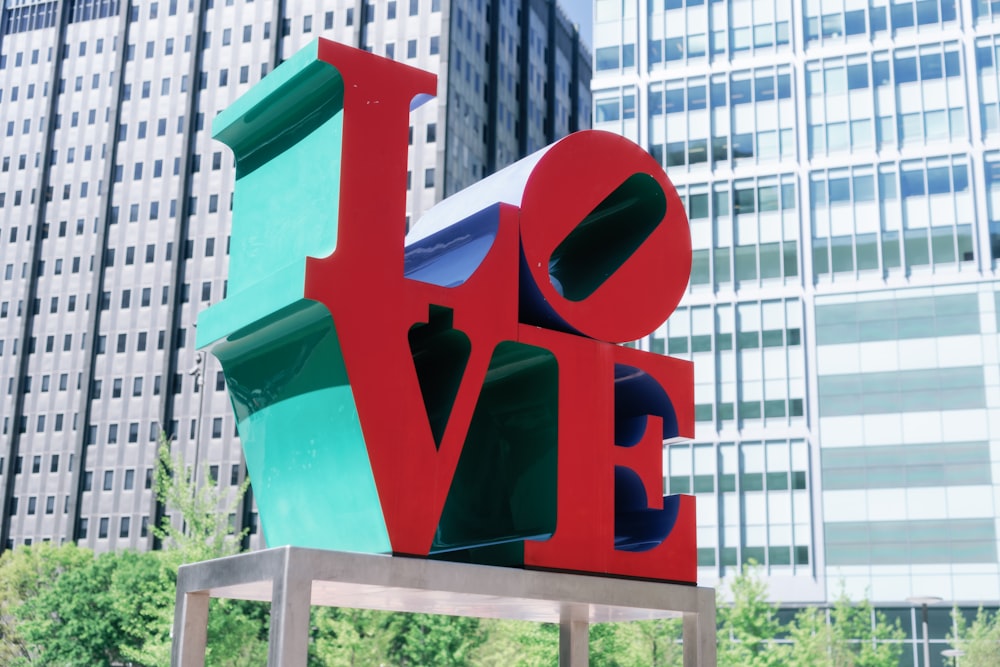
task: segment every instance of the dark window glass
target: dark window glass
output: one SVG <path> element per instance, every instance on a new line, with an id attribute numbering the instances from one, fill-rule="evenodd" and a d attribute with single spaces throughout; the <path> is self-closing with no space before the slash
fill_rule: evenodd
<path id="1" fill-rule="evenodd" d="M 960 61 L 960 57 L 957 51 L 947 52 L 944 55 L 944 63 L 945 75 L 948 77 L 960 76 L 961 72 Z"/>
<path id="2" fill-rule="evenodd" d="M 691 110 L 698 110 L 706 108 L 706 90 L 704 85 L 691 86 L 688 91 L 688 108 Z"/>
<path id="3" fill-rule="evenodd" d="M 954 186 L 953 190 L 957 192 L 967 191 L 968 187 L 968 173 L 965 165 L 957 165 L 953 167 Z"/>
<path id="4" fill-rule="evenodd" d="M 920 75 L 923 80 L 939 79 L 943 77 L 944 73 L 941 54 L 933 53 L 920 55 Z"/>
<path id="5" fill-rule="evenodd" d="M 751 81 L 748 79 L 744 80 L 735 80 L 730 83 L 730 97 L 732 105 L 747 103 L 751 103 Z"/>
<path id="6" fill-rule="evenodd" d="M 938 13 L 938 0 L 918 0 L 916 3 L 917 25 L 926 25 L 938 22 L 939 18 Z"/>
<path id="7" fill-rule="evenodd" d="M 879 32 L 885 31 L 887 27 L 886 9 L 883 5 L 882 7 L 870 7 L 870 26 L 871 34 L 874 35 Z"/>
<path id="8" fill-rule="evenodd" d="M 684 91 L 681 89 L 665 90 L 665 103 L 666 113 L 684 112 Z"/>
<path id="9" fill-rule="evenodd" d="M 993 49 L 989 46 L 977 46 L 975 53 L 977 69 L 981 70 L 992 67 L 993 61 Z"/>
<path id="10" fill-rule="evenodd" d="M 728 100 L 726 93 L 726 84 L 722 82 L 720 83 L 712 83 L 710 88 L 711 92 L 711 104 L 712 108 L 726 107 Z"/>
<path id="11" fill-rule="evenodd" d="M 843 178 L 829 179 L 829 203 L 846 202 L 850 201 L 850 195 L 849 178 Z"/>
<path id="12" fill-rule="evenodd" d="M 617 69 L 619 66 L 619 50 L 616 45 L 611 47 L 604 47 L 596 49 L 595 58 L 596 69 L 599 71 L 604 70 Z"/>
<path id="13" fill-rule="evenodd" d="M 754 93 L 756 101 L 763 101 L 775 99 L 775 79 L 771 76 L 767 76 L 763 77 L 759 77 L 755 79 L 755 89 Z"/>
<path id="14" fill-rule="evenodd" d="M 922 169 L 907 171 L 901 171 L 900 176 L 902 195 L 903 197 L 925 195 L 924 184 L 924 174 Z"/>
<path id="15" fill-rule="evenodd" d="M 917 72 L 917 65 L 915 57 L 906 57 L 904 58 L 896 58 L 894 61 L 894 70 L 896 85 L 916 81 L 918 77 Z"/>
<path id="16" fill-rule="evenodd" d="M 865 20 L 865 15 L 864 10 L 855 10 L 845 12 L 845 33 L 849 36 L 851 35 L 864 34 L 866 29 Z"/>
<path id="17" fill-rule="evenodd" d="M 791 78 L 790 74 L 780 74 L 777 76 L 778 96 L 779 99 L 786 99 L 791 97 Z"/>
<path id="18" fill-rule="evenodd" d="M 935 167 L 927 169 L 927 193 L 933 195 L 951 192 L 949 167 Z"/>
<path id="19" fill-rule="evenodd" d="M 750 133 L 732 135 L 732 155 L 734 159 L 743 158 L 749 158 L 753 157 L 753 134 Z"/>
<path id="20" fill-rule="evenodd" d="M 903 3 L 893 3 L 891 7 L 891 18 L 893 31 L 914 26 L 913 5 L 908 2 Z"/>
<path id="21" fill-rule="evenodd" d="M 869 84 L 868 75 L 868 68 L 867 64 L 860 64 L 856 65 L 849 65 L 847 69 L 848 90 L 867 88 Z"/>

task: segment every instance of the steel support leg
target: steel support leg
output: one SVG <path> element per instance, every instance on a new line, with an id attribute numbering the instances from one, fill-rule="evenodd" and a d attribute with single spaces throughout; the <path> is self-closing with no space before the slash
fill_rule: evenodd
<path id="1" fill-rule="evenodd" d="M 285 561 L 282 573 L 275 577 L 272 591 L 268 665 L 272 667 L 307 667 L 310 610 L 311 606 L 311 580 L 297 575 L 291 557 Z"/>
<path id="2" fill-rule="evenodd" d="M 581 610 L 574 607 L 568 607 L 561 610 L 559 642 L 559 667 L 588 667 L 589 661 L 589 622 L 586 609 Z"/>
<path id="3" fill-rule="evenodd" d="M 175 601 L 175 615 L 172 657 L 172 667 L 204 666 L 206 650 L 209 603 L 209 594 L 200 592 L 188 593 L 183 586 L 183 582 L 179 576 Z"/>

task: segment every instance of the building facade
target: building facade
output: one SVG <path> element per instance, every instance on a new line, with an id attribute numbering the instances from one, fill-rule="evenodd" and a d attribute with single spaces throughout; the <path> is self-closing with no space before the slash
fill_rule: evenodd
<path id="1" fill-rule="evenodd" d="M 843 587 L 856 599 L 865 595 L 903 621 L 912 639 L 916 622 L 908 597 L 939 596 L 943 607 L 932 610 L 932 637 L 944 640 L 951 604 L 996 606 L 1000 593 L 997 530 L 1000 502 L 1000 411 L 997 260 L 1000 255 L 1000 127 L 996 6 L 986 2 L 855 0 L 595 0 L 594 127 L 621 133 L 645 147 L 661 162 L 687 204 L 695 260 L 687 298 L 668 322 L 641 345 L 695 361 L 697 430 L 695 442 L 665 451 L 668 489 L 698 495 L 700 580 L 712 584 L 752 559 L 762 564 L 775 599 L 790 605 L 829 602 Z"/>
<path id="2" fill-rule="evenodd" d="M 439 74 L 439 96 L 413 113 L 407 203 L 410 222 L 440 199 L 573 130 L 590 125 L 590 56 L 554 0 L 410 0 L 367 2 L 340 0 L 165 0 L 138 3 L 115 0 L 4 1 L 0 18 L 0 382 L 0 546 L 72 540 L 97 550 L 155 547 L 149 526 L 160 513 L 151 490 L 159 433 L 163 430 L 203 484 L 209 478 L 232 498 L 245 473 L 223 377 L 216 361 L 193 350 L 197 313 L 223 298 L 226 289 L 233 165 L 229 150 L 211 139 L 211 119 L 277 65 L 319 35 L 352 44 Z M 252 529 L 251 546 L 262 545 L 252 504 L 248 499 L 233 520 Z"/>

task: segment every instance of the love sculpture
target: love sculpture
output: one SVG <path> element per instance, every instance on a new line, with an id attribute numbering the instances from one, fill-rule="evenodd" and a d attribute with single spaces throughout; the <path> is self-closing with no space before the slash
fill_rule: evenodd
<path id="1" fill-rule="evenodd" d="M 685 291 L 691 264 L 690 233 L 681 201 L 660 166 L 638 146 L 616 135 L 591 130 L 570 135 L 435 206 L 405 239 L 409 113 L 436 92 L 436 76 L 321 38 L 284 64 L 215 119 L 214 136 L 231 147 L 237 159 L 228 296 L 199 317 L 198 346 L 211 348 L 224 369 L 267 544 L 425 557 L 474 563 L 616 575 L 689 583 L 696 580 L 695 505 L 691 495 L 662 496 L 664 440 L 694 436 L 692 364 L 620 345 L 648 335 L 670 315 Z"/>

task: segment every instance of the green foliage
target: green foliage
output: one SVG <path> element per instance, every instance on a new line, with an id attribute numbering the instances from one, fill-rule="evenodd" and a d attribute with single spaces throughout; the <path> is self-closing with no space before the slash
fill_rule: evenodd
<path id="1" fill-rule="evenodd" d="M 668 667 L 674 665 L 681 665 L 683 660 L 683 647 L 680 641 L 682 634 L 682 619 L 661 619 L 663 620 L 644 621 L 628 624 L 638 638 L 639 654 L 642 664 L 651 667 Z"/>
<path id="2" fill-rule="evenodd" d="M 153 492 L 168 511 L 158 526 L 153 527 L 154 535 L 163 541 L 165 549 L 178 557 L 178 564 L 200 561 L 239 553 L 241 540 L 246 532 L 235 534 L 228 516 L 235 512 L 249 485 L 249 480 L 245 480 L 234 497 L 224 509 L 219 509 L 223 499 L 214 480 L 207 478 L 196 489 L 190 474 L 179 458 L 171 457 L 168 438 L 161 431 Z M 182 519 L 180 528 L 170 520 L 170 513 L 178 513 Z"/>
<path id="3" fill-rule="evenodd" d="M 22 607 L 26 601 L 34 599 L 44 590 L 55 583 L 64 572 L 86 564 L 93 557 L 90 551 L 78 548 L 75 544 L 58 547 L 46 542 L 29 547 L 5 551 L 0 558 L 0 665 L 29 665 L 33 654 L 31 646 L 19 622 Z"/>
<path id="4" fill-rule="evenodd" d="M 20 630 L 36 658 L 32 664 L 52 665 L 107 666 L 121 662 L 119 643 L 122 632 L 122 618 L 114 611 L 113 577 L 119 561 L 119 555 L 107 553 L 78 564 L 61 572 L 50 586 L 41 587 L 37 595 L 24 601 L 14 612 L 20 623 Z"/>
<path id="5" fill-rule="evenodd" d="M 679 619 L 621 623 L 608 623 L 591 626 L 590 633 L 590 664 L 599 667 L 663 667 L 682 664 L 683 648 L 680 642 L 682 627 Z"/>
<path id="6" fill-rule="evenodd" d="M 388 638 L 384 631 L 386 613 L 372 610 L 331 608 L 322 607 L 312 609 L 311 620 L 312 627 L 309 664 L 316 667 L 377 667 L 387 660 Z"/>
<path id="7" fill-rule="evenodd" d="M 389 632 L 388 657 L 392 664 L 402 667 L 417 667 L 428 665 L 447 667 L 461 667 L 472 664 L 470 660 L 476 650 L 485 640 L 480 619 L 472 618 L 407 613 L 387 615 L 385 627 Z"/>
<path id="8" fill-rule="evenodd" d="M 113 609 L 121 619 L 121 630 L 123 641 L 120 651 L 123 659 L 142 665 L 169 665 L 171 644 L 170 633 L 173 617 L 176 568 L 174 554 L 163 552 L 150 552 L 139 554 L 132 552 L 124 552 L 118 556 L 120 561 L 112 580 L 114 595 Z"/>
<path id="9" fill-rule="evenodd" d="M 720 621 L 718 665 L 723 666 L 853 667 L 893 667 L 899 664 L 903 646 L 898 642 L 906 636 L 897 623 L 889 624 L 884 614 L 875 612 L 867 600 L 854 603 L 842 589 L 829 612 L 829 622 L 826 608 L 806 607 L 800 610 L 789 625 L 782 625 L 777 616 L 777 605 L 768 601 L 767 587 L 756 564 L 750 563 L 730 583 L 731 604 L 720 603 L 718 615 Z"/>
<path id="10" fill-rule="evenodd" d="M 770 667 L 784 664 L 785 648 L 774 641 L 781 631 L 781 625 L 777 617 L 777 605 L 768 601 L 767 584 L 761 579 L 760 568 L 752 561 L 729 583 L 729 591 L 732 601 L 728 605 L 721 599 L 718 606 L 719 632 L 718 663 L 719 667 Z"/>
<path id="11" fill-rule="evenodd" d="M 246 665 L 262 665 L 267 663 L 270 605 L 258 602 L 238 600 L 213 599 L 210 603 L 206 658 L 206 667 L 242 667 Z"/>
<path id="12" fill-rule="evenodd" d="M 971 625 L 956 608 L 952 613 L 956 629 L 954 636 L 949 635 L 949 640 L 953 648 L 964 651 L 964 655 L 958 660 L 962 667 L 1000 667 L 1000 611 L 989 612 L 980 607 Z"/>
<path id="13" fill-rule="evenodd" d="M 790 667 L 828 666 L 833 667 L 891 667 L 899 664 L 903 645 L 892 640 L 902 640 L 906 635 L 896 622 L 890 625 L 882 612 L 875 613 L 875 628 L 871 628 L 873 609 L 867 599 L 854 604 L 842 589 L 830 612 L 830 622 L 827 622 L 825 610 L 813 607 L 801 609 L 787 631 L 791 641 L 788 663 Z"/>
<path id="14" fill-rule="evenodd" d="M 476 652 L 471 663 L 479 667 L 549 667 L 558 663 L 558 648 L 559 634 L 558 625 L 493 619 L 481 621 L 486 639 Z"/>

